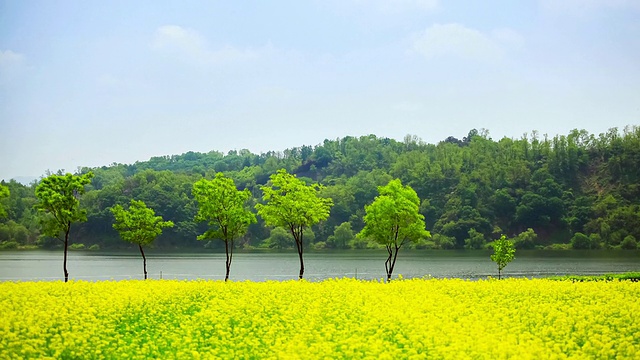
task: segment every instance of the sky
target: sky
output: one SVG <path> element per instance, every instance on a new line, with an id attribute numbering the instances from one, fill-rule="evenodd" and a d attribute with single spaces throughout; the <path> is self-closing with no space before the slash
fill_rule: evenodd
<path id="1" fill-rule="evenodd" d="M 434 144 L 450 136 L 462 138 L 472 129 L 487 129 L 491 138 L 519 138 L 534 130 L 552 136 L 580 128 L 597 135 L 611 128 L 640 124 L 640 0 L 582 0 L 462 1 L 428 0 L 222 1 L 31 1 L 0 0 L 0 179 L 38 176 L 63 169 L 72 173 L 80 166 L 92 167 L 148 160 L 152 156 L 247 149 L 256 153 L 320 144 L 323 140 L 371 134 L 401 140 L 409 133 Z"/>

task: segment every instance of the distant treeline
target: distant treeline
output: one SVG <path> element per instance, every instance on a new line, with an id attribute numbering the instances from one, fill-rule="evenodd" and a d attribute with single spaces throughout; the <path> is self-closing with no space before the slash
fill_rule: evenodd
<path id="1" fill-rule="evenodd" d="M 313 234 L 305 235 L 311 248 L 363 248 L 371 245 L 353 236 L 363 228 L 364 205 L 373 202 L 378 187 L 397 177 L 414 189 L 422 201 L 420 209 L 433 236 L 430 240 L 414 246 L 426 248 L 482 248 L 502 234 L 515 238 L 517 248 L 637 248 L 636 239 L 640 238 L 640 127 L 630 126 L 621 131 L 615 128 L 596 136 L 584 130 L 575 130 L 566 135 L 550 137 L 533 132 L 518 139 L 504 138 L 497 141 L 491 139 L 487 131 L 471 130 L 462 140 L 451 136 L 437 144 L 426 144 L 417 137 L 408 135 L 401 141 L 371 135 L 328 140 L 316 146 L 304 146 L 277 152 L 254 154 L 247 150 L 203 153 L 189 152 L 181 155 L 154 157 L 148 161 L 78 169 L 78 173 L 94 172 L 95 176 L 81 199 L 81 204 L 87 211 L 88 221 L 73 226 L 72 242 L 108 248 L 127 247 L 112 227 L 113 216 L 109 209 L 116 204 L 127 205 L 131 199 L 142 200 L 166 220 L 174 221 L 175 227 L 165 231 L 154 245 L 161 248 L 210 247 L 223 246 L 222 242 L 202 242 L 195 239 L 206 230 L 206 225 L 193 222 L 197 207 L 191 192 L 194 183 L 201 178 L 211 179 L 219 171 L 232 178 L 239 189 L 248 188 L 252 193 L 251 206 L 261 201 L 261 188 L 277 170 L 283 168 L 308 182 L 318 182 L 323 185 L 320 195 L 332 198 L 334 203 L 329 219 L 312 228 Z M 41 236 L 34 192 L 36 183 L 26 186 L 14 181 L 1 183 L 9 188 L 10 196 L 1 200 L 7 214 L 0 221 L 0 247 L 55 246 L 60 242 Z M 286 231 L 270 230 L 259 217 L 239 243 L 246 248 L 264 247 L 281 248 L 294 246 Z"/>

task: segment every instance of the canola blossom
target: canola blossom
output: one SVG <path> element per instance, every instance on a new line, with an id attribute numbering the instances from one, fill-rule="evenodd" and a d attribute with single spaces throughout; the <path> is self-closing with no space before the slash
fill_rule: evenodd
<path id="1" fill-rule="evenodd" d="M 317 282 L 297 281 L 273 282 L 173 281 L 169 280 L 85 282 L 44 282 L 0 283 L 0 358 L 5 359 L 110 359 L 201 359 L 216 358 L 317 359 L 349 358 L 358 359 L 516 359 L 566 358 L 631 359 L 640 357 L 640 283 L 618 281 L 606 282 L 580 282 L 518 279 L 470 281 L 460 280 L 405 280 L 388 283 L 345 279 Z"/>

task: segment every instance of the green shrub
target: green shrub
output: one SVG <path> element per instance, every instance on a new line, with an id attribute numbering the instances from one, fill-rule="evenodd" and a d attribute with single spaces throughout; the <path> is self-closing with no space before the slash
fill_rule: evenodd
<path id="1" fill-rule="evenodd" d="M 73 243 L 75 244 L 71 244 L 69 247 L 70 250 L 81 250 L 85 249 L 85 245 L 81 243 Z"/>
<path id="2" fill-rule="evenodd" d="M 537 234 L 535 232 L 532 228 L 528 228 L 527 230 L 521 233 L 514 238 L 515 245 L 516 249 L 534 249 L 536 245 L 537 238 Z"/>
<path id="3" fill-rule="evenodd" d="M 100 250 L 100 246 L 98 244 L 94 244 L 90 246 L 89 249 L 90 250 L 94 251 L 99 250 Z"/>
<path id="4" fill-rule="evenodd" d="M 440 234 L 433 234 L 432 238 L 435 244 L 441 249 L 453 249 L 455 246 L 455 238 Z"/>
<path id="5" fill-rule="evenodd" d="M 591 249 L 591 241 L 589 237 L 582 233 L 578 232 L 576 233 L 575 233 L 571 240 L 571 247 L 574 249 Z"/>
<path id="6" fill-rule="evenodd" d="M 473 228 L 471 228 L 468 232 L 469 237 L 465 241 L 465 248 L 468 249 L 482 249 L 485 243 L 485 239 L 483 234 L 477 231 Z"/>
<path id="7" fill-rule="evenodd" d="M 630 250 L 634 250 L 637 249 L 637 242 L 634 236 L 633 235 L 629 235 L 625 237 L 620 245 L 622 249 Z"/>
<path id="8" fill-rule="evenodd" d="M 4 242 L 0 242 L 0 250 L 18 249 L 18 243 L 15 241 L 2 241 Z"/>

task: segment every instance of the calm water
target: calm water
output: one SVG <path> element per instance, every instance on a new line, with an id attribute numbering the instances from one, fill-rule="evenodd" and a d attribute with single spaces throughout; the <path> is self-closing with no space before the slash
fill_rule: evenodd
<path id="1" fill-rule="evenodd" d="M 516 255 L 516 259 L 505 268 L 505 275 L 513 277 L 539 277 L 570 274 L 596 274 L 640 271 L 640 252 L 569 252 L 519 251 Z M 495 264 L 489 260 L 490 252 L 460 251 L 401 251 L 394 272 L 408 278 L 430 276 L 438 278 L 452 277 L 474 279 L 497 275 Z M 305 254 L 305 279 L 314 280 L 338 277 L 347 277 L 365 279 L 378 279 L 384 277 L 384 263 L 386 255 L 385 251 L 346 251 L 342 252 L 310 252 Z M 68 265 L 71 279 L 94 281 L 99 280 L 142 279 L 142 258 L 137 250 L 122 252 L 110 252 L 70 251 Z M 168 253 L 150 249 L 146 252 L 149 277 L 156 279 L 224 279 L 225 253 Z M 0 281 L 31 280 L 63 280 L 62 261 L 62 251 L 39 251 L 0 251 Z M 292 251 L 279 253 L 235 253 L 229 278 L 236 281 L 247 280 L 257 281 L 298 279 L 299 262 L 296 252 Z"/>

